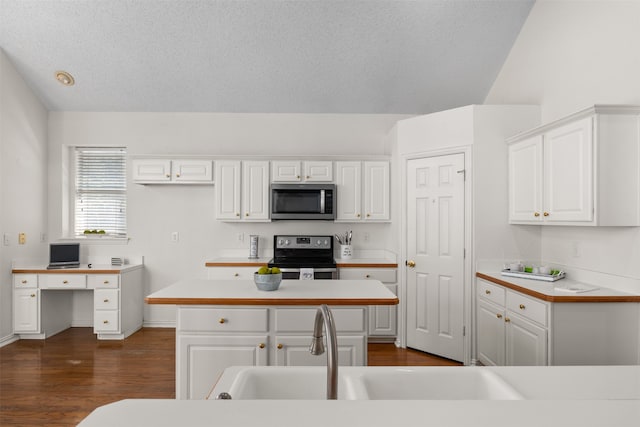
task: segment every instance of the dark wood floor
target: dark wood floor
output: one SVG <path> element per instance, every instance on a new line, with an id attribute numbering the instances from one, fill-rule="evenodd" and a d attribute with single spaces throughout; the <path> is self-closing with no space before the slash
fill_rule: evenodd
<path id="1" fill-rule="evenodd" d="M 22 340 L 0 348 L 0 426 L 75 426 L 96 407 L 126 398 L 175 398 L 175 329 L 144 328 L 123 341 L 98 341 L 90 328 L 72 328 L 46 340 Z M 392 344 L 368 344 L 368 365 L 377 366 L 437 365 L 460 365 L 455 362 L 410 349 L 398 349 Z"/>

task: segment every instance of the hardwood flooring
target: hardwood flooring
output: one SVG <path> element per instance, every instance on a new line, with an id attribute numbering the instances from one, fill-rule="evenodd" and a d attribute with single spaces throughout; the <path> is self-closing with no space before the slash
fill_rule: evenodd
<path id="1" fill-rule="evenodd" d="M 175 329 L 144 328 L 123 341 L 98 341 L 90 328 L 71 328 L 46 340 L 22 340 L 0 348 L 0 426 L 74 426 L 97 407 L 126 398 L 175 398 Z M 446 365 L 461 365 L 456 362 L 413 350 L 396 348 L 393 344 L 368 344 L 368 360 L 370 366 Z"/>

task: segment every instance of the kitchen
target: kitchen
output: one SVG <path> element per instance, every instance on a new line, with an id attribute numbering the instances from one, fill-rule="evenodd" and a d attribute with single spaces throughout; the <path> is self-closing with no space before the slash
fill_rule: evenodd
<path id="1" fill-rule="evenodd" d="M 13 238 L 21 231 L 27 234 L 27 245 L 20 246 L 15 243 L 2 247 L 2 308 L 0 337 L 11 336 L 11 297 L 10 278 L 11 260 L 46 256 L 46 245 L 38 243 L 40 233 L 45 232 L 51 240 L 63 234 L 62 145 L 114 145 L 114 141 L 127 147 L 129 155 L 210 155 L 211 145 L 215 140 L 215 156 L 298 156 L 302 159 L 337 155 L 352 158 L 394 156 L 388 135 L 396 122 L 415 116 L 406 114 L 281 114 L 84 112 L 47 111 L 2 53 L 3 95 L 2 116 L 23 118 L 3 121 L 4 135 L 17 135 L 31 144 L 13 143 L 14 138 L 2 137 L 2 227 Z M 565 2 L 539 1 L 534 5 L 514 45 L 486 96 L 476 103 L 491 104 L 539 104 L 543 124 L 595 104 L 640 104 L 637 76 L 640 68 L 633 44 L 640 36 L 632 18 L 639 14 L 635 2 Z M 130 243 L 126 245 L 97 243 L 86 246 L 84 256 L 145 255 L 145 279 L 149 294 L 185 277 L 206 277 L 205 262 L 227 249 L 248 253 L 248 235 L 265 236 L 260 248 L 270 251 L 269 235 L 289 233 L 300 234 L 311 232 L 330 235 L 347 228 L 346 224 L 320 223 L 311 225 L 286 222 L 225 224 L 214 220 L 214 186 L 128 186 Z M 637 227 L 559 227 L 506 225 L 506 190 L 483 192 L 484 201 L 477 209 L 489 206 L 505 218 L 502 226 L 478 229 L 474 260 L 538 260 L 618 277 L 637 285 L 638 275 L 635 261 L 640 250 Z M 394 221 L 381 224 L 353 224 L 355 252 L 387 248 L 399 255 L 402 250 Z M 146 326 L 171 326 L 175 316 L 171 307 L 144 306 Z M 399 218 L 399 179 L 392 179 L 392 219 Z M 179 232 L 179 240 L 171 243 L 171 232 Z"/>

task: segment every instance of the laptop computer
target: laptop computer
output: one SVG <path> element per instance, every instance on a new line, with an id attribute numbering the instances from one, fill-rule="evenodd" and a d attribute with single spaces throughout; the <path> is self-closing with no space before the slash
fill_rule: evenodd
<path id="1" fill-rule="evenodd" d="M 79 257 L 79 243 L 52 243 L 50 246 L 50 260 L 47 269 L 77 268 L 80 266 Z"/>

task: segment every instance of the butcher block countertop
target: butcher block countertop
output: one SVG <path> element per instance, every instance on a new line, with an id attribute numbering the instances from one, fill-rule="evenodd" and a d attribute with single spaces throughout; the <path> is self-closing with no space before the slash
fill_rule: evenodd
<path id="1" fill-rule="evenodd" d="M 253 280 L 230 280 L 191 279 L 180 281 L 145 297 L 145 302 L 149 304 L 196 305 L 279 305 L 316 306 L 321 304 L 336 305 L 398 305 L 398 298 L 378 280 L 283 280 L 278 290 L 274 291 L 262 291 L 258 290 Z"/>
<path id="2" fill-rule="evenodd" d="M 92 264 L 90 268 L 88 264 L 84 264 L 77 268 L 47 269 L 46 266 L 39 266 L 15 268 L 11 269 L 13 274 L 119 274 L 138 269 L 144 266 L 141 264 L 130 264 L 119 266 Z"/>
<path id="3" fill-rule="evenodd" d="M 337 268 L 397 268 L 398 264 L 393 260 L 378 258 L 363 258 L 341 259 L 336 259 Z M 255 267 L 266 266 L 270 259 L 271 258 L 262 258 L 252 259 L 239 257 L 237 258 L 230 257 L 228 258 L 219 258 L 208 261 L 205 262 L 205 267 Z"/>
<path id="4" fill-rule="evenodd" d="M 601 302 L 605 303 L 616 302 L 640 302 L 640 295 L 623 292 L 612 289 L 601 287 L 596 284 L 586 284 L 566 278 L 552 282 L 541 281 L 529 279 L 504 276 L 498 271 L 492 272 L 476 272 L 477 277 L 499 285 L 522 293 L 542 300 L 557 303 L 588 303 Z M 565 289 L 569 289 L 584 286 L 594 289 L 584 292 L 571 292 Z"/>

